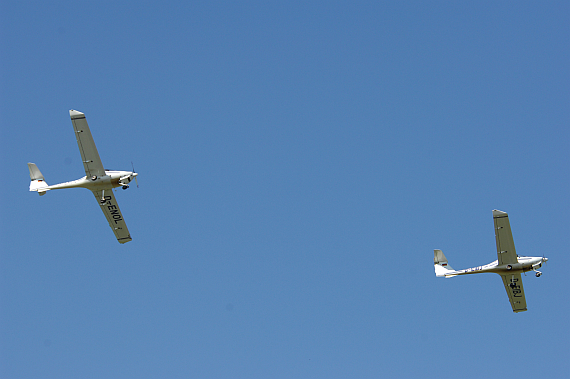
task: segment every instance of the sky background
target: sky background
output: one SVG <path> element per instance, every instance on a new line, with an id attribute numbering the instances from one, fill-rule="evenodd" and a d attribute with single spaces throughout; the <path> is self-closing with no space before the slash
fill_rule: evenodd
<path id="1" fill-rule="evenodd" d="M 18 0 L 0 4 L 0 136 L 3 183 L 0 217 L 0 378 L 400 378 L 567 377 L 570 367 L 568 280 L 569 255 L 570 45 L 570 3 L 564 1 L 383 2 L 379 1 L 212 1 L 196 2 L 150 1 L 46 2 Z M 117 191 L 117 199 L 134 241 L 119 245 L 92 195 L 85 189 L 52 191 L 43 197 L 29 191 L 28 161 L 36 163 L 50 185 L 79 178 L 85 175 L 68 113 L 71 108 L 85 113 L 105 168 L 138 171 L 140 187 Z M 528 312 L 513 314 L 500 276 L 491 274 L 444 279 L 434 277 L 433 249 L 442 249 L 455 269 L 479 266 L 497 259 L 491 209 L 508 211 L 518 255 L 548 256 L 543 277 L 523 276 Z"/>

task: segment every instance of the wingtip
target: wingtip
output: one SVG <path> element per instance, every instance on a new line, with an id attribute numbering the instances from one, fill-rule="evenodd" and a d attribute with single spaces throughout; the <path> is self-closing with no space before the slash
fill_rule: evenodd
<path id="1" fill-rule="evenodd" d="M 71 119 L 85 117 L 84 113 L 74 110 L 69 110 L 70 117 L 73 118 Z"/>
<path id="2" fill-rule="evenodd" d="M 491 212 L 493 212 L 493 217 L 506 216 L 508 215 L 507 212 L 500 211 L 500 210 L 495 209 Z"/>

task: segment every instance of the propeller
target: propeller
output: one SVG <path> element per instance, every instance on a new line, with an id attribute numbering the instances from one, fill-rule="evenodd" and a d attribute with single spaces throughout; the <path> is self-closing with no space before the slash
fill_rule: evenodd
<path id="1" fill-rule="evenodd" d="M 137 187 L 138 189 L 139 187 L 138 181 L 137 179 L 137 175 L 134 176 L 134 177 Z M 133 172 L 132 170 L 133 174 L 136 174 L 136 171 L 135 171 L 133 162 L 131 161 Z"/>

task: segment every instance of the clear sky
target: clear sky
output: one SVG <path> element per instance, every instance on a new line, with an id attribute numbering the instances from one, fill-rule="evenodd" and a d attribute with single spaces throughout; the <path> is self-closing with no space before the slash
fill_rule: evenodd
<path id="1" fill-rule="evenodd" d="M 570 2 L 478 1 L 467 2 L 382 1 L 156 1 L 18 1 L 4 1 L 0 7 L 0 135 L 3 184 L 0 228 L 0 378 L 479 378 L 483 377 L 564 378 L 570 370 L 569 302 L 568 297 L 569 238 Z M 43 197 L 29 191 L 28 161 L 36 163 L 50 184 L 81 178 L 84 172 L 68 112 L 71 108 L 85 113 L 105 168 L 139 171 L 139 184 L 116 196 L 134 241 L 119 245 L 91 193 L 83 189 L 52 191 Z M 442 249 L 455 269 L 479 266 L 497 259 L 491 211 L 495 208 L 508 212 L 518 254 L 550 257 L 541 277 L 523 276 L 528 312 L 513 314 L 499 275 L 490 274 L 444 279 L 434 277 L 433 248 Z"/>

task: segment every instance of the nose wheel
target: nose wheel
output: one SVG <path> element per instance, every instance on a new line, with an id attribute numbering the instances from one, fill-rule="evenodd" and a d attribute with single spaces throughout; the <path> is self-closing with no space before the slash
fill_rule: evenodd
<path id="1" fill-rule="evenodd" d="M 540 277 L 542 274 L 542 272 L 538 271 L 536 271 L 535 275 L 537 276 L 535 277 Z"/>
<path id="2" fill-rule="evenodd" d="M 128 189 L 129 187 L 129 185 L 123 185 L 122 188 L 124 190 Z"/>

